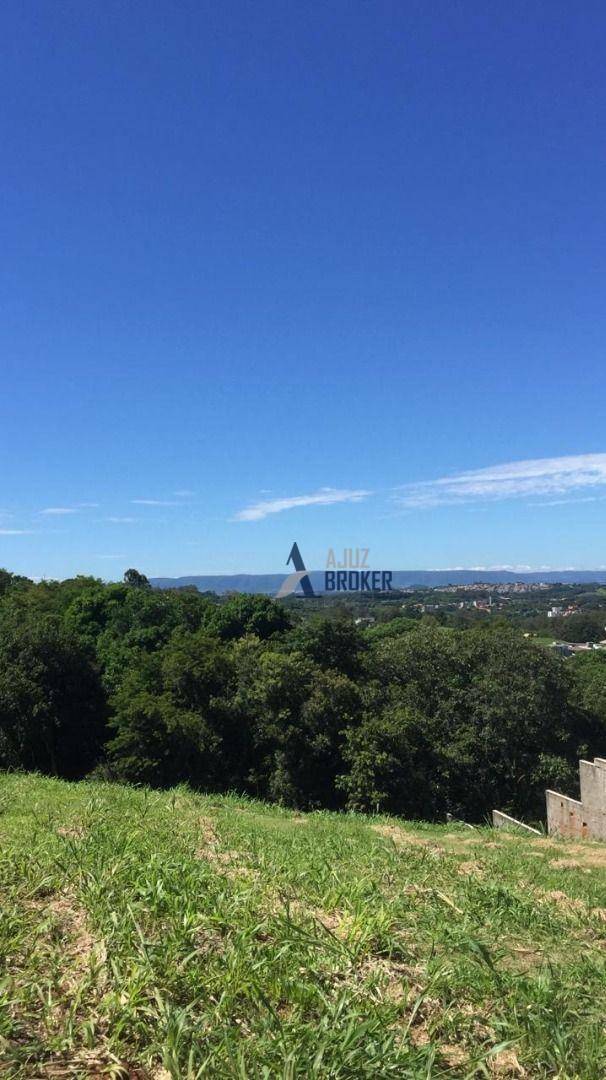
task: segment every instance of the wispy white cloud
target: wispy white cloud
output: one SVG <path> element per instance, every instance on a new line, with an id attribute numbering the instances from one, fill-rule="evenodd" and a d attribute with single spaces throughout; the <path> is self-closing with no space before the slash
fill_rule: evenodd
<path id="1" fill-rule="evenodd" d="M 7 536 L 32 535 L 33 530 L 21 529 L 12 529 L 0 528 L 0 535 Z"/>
<path id="2" fill-rule="evenodd" d="M 181 502 L 174 500 L 165 500 L 155 499 L 140 498 L 131 500 L 132 504 L 137 505 L 146 506 L 161 507 L 182 506 Z"/>
<path id="3" fill-rule="evenodd" d="M 233 521 L 258 521 L 270 515 L 288 510 L 312 506 L 329 505 L 348 502 L 358 502 L 370 496 L 373 492 L 365 490 L 334 489 L 326 487 L 312 494 L 280 498 L 260 501 L 237 512 L 234 516 Z"/>
<path id="4" fill-rule="evenodd" d="M 137 520 L 135 517 L 125 516 L 108 516 L 105 520 L 110 523 L 119 524 L 133 524 L 137 522 Z"/>
<path id="5" fill-rule="evenodd" d="M 82 510 L 98 508 L 100 503 L 94 502 L 81 502 L 69 507 L 62 506 L 54 507 L 48 507 L 39 511 L 40 514 L 52 516 L 70 515 L 79 513 Z"/>
<path id="6" fill-rule="evenodd" d="M 491 565 L 458 566 L 429 568 L 429 572 L 496 572 L 500 571 L 517 572 L 532 572 L 541 570 L 546 571 L 552 569 L 547 566 L 534 567 L 528 564 L 501 564 Z"/>
<path id="7" fill-rule="evenodd" d="M 500 571 L 515 572 L 533 572 L 534 568 L 528 564 L 497 564 L 484 566 L 482 565 L 469 567 L 470 570 L 476 572 L 496 572 Z"/>
<path id="8" fill-rule="evenodd" d="M 606 452 L 513 462 L 459 473 L 452 476 L 404 485 L 395 495 L 396 501 L 403 507 L 424 509 L 449 504 L 453 505 L 482 501 L 494 501 L 532 496 L 562 496 L 579 490 L 606 488 Z"/>
<path id="9" fill-rule="evenodd" d="M 577 498 L 572 498 L 550 499 L 531 503 L 530 505 L 538 507 L 545 507 L 591 503 L 605 501 L 606 495 L 594 495 Z"/>
<path id="10" fill-rule="evenodd" d="M 47 507 L 38 512 L 43 515 L 56 516 L 69 515 L 78 513 L 78 509 L 73 507 Z"/>

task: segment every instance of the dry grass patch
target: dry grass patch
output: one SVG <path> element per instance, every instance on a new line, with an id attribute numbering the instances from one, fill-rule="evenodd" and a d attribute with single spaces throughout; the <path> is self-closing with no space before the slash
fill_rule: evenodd
<path id="1" fill-rule="evenodd" d="M 606 843 L 600 847 L 589 842 L 581 843 L 577 843 L 567 844 L 566 850 L 567 854 L 564 860 L 556 860 L 551 865 L 564 862 L 567 864 L 568 868 L 572 868 L 571 864 L 575 861 L 579 866 L 602 869 L 606 869 Z"/>
<path id="2" fill-rule="evenodd" d="M 462 876 L 481 876 L 484 872 L 484 868 L 482 864 L 475 860 L 465 860 L 457 865 L 457 873 Z"/>
<path id="3" fill-rule="evenodd" d="M 89 929 L 87 916 L 85 910 L 72 893 L 65 890 L 60 893 L 26 902 L 25 907 L 39 915 L 42 920 L 41 930 L 50 934 L 51 944 L 54 937 L 58 937 L 57 945 L 61 959 L 61 971 L 60 990 L 68 997 L 72 998 L 82 982 L 90 972 L 93 958 L 100 959 L 104 953 L 104 947 L 96 942 Z"/>
<path id="4" fill-rule="evenodd" d="M 588 914 L 588 907 L 584 900 L 569 897 L 566 893 L 561 890 L 536 891 L 541 901 L 550 901 L 557 904 L 560 909 L 566 912 L 581 913 Z"/>
<path id="5" fill-rule="evenodd" d="M 64 892 L 53 898 L 47 906 L 60 931 L 62 939 L 62 951 L 66 962 L 63 980 L 64 989 L 71 994 L 90 970 L 95 941 L 89 930 L 85 910 L 72 895 Z"/>
<path id="6" fill-rule="evenodd" d="M 401 850 L 407 847 L 422 847 L 437 855 L 441 855 L 445 854 L 445 848 L 426 838 L 409 832 L 396 826 L 387 824 L 372 824 L 373 830 L 382 836 L 392 841 L 394 845 L 397 849 Z"/>
<path id="7" fill-rule="evenodd" d="M 87 830 L 85 826 L 81 825 L 71 825 L 69 826 L 62 826 L 57 829 L 57 834 L 63 838 L 77 840 L 83 839 L 87 834 Z"/>
<path id="8" fill-rule="evenodd" d="M 40 1065 L 31 1065 L 32 1071 L 25 1074 L 33 1080 L 170 1080 L 170 1074 L 164 1069 L 148 1071 L 138 1066 L 116 1059 L 113 1055 L 95 1050 L 83 1050 L 71 1055 L 59 1055 Z"/>
<path id="9" fill-rule="evenodd" d="M 519 1062 L 517 1055 L 513 1049 L 505 1049 L 489 1057 L 488 1062 L 489 1071 L 495 1076 L 503 1078 L 510 1077 L 524 1077 L 528 1075 L 526 1070 Z"/>
<path id="10" fill-rule="evenodd" d="M 247 865 L 248 855 L 239 851 L 222 847 L 221 841 L 213 823 L 207 818 L 200 818 L 197 823 L 197 830 L 202 833 L 203 845 L 197 848 L 195 854 L 196 858 L 206 860 L 218 868 L 228 877 L 232 879 L 239 878 L 250 880 L 257 880 L 260 876 L 259 872 L 254 868 Z"/>
<path id="11" fill-rule="evenodd" d="M 458 1068 L 467 1064 L 469 1060 L 468 1052 L 460 1045 L 444 1043 L 439 1045 L 439 1053 L 450 1068 Z"/>

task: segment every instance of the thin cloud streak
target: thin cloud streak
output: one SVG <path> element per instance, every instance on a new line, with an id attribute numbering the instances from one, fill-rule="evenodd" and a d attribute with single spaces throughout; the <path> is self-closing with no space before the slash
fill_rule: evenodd
<path id="1" fill-rule="evenodd" d="M 566 498 L 549 500 L 530 504 L 531 506 L 542 507 L 548 507 L 566 505 L 574 505 L 606 501 L 606 495 L 594 495 L 577 498 Z"/>
<path id="2" fill-rule="evenodd" d="M 244 522 L 261 520 L 270 515 L 289 510 L 312 506 L 321 506 L 350 502 L 359 502 L 374 494 L 370 491 L 327 488 L 323 488 L 311 494 L 273 499 L 261 501 L 239 511 L 234 516 L 233 521 Z"/>
<path id="3" fill-rule="evenodd" d="M 401 507 L 413 509 L 429 509 L 444 505 L 459 505 L 472 502 L 495 501 L 528 497 L 561 496 L 583 489 L 606 487 L 606 453 L 599 453 L 520 461 L 464 472 L 447 477 L 404 485 L 394 497 Z"/>
<path id="4" fill-rule="evenodd" d="M 10 529 L 0 528 L 0 535 L 7 536 L 11 536 L 32 535 L 34 531 L 25 529 Z"/>
<path id="5" fill-rule="evenodd" d="M 140 499 L 131 499 L 131 504 L 136 505 L 158 507 L 167 507 L 182 506 L 184 503 L 173 500 L 164 500 L 139 498 Z"/>
<path id="6" fill-rule="evenodd" d="M 497 564 L 495 565 L 454 566 L 444 567 L 430 567 L 427 572 L 437 572 L 441 573 L 448 572 L 496 572 L 500 571 L 515 572 L 535 572 L 551 570 L 551 567 L 545 566 L 534 567 L 528 564 Z"/>
<path id="7" fill-rule="evenodd" d="M 49 507 L 39 511 L 41 515 L 56 516 L 69 515 L 78 513 L 78 508 L 62 507 Z"/>

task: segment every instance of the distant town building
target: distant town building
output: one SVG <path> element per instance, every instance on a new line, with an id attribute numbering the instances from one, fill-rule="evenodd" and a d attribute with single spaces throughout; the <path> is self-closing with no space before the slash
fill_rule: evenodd
<path id="1" fill-rule="evenodd" d="M 571 656 L 575 654 L 589 652 L 597 650 L 600 651 L 606 649 L 606 642 L 594 643 L 595 642 L 577 643 L 571 643 L 559 641 L 553 641 L 549 647 L 555 652 L 563 656 Z"/>
<path id="2" fill-rule="evenodd" d="M 552 618 L 561 617 L 565 618 L 577 613 L 578 609 L 577 605 L 571 604 L 565 608 L 560 605 L 553 605 L 547 612 L 547 617 Z"/>

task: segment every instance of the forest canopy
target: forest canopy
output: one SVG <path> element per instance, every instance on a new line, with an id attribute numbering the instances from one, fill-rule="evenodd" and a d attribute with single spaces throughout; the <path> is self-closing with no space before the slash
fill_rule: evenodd
<path id="1" fill-rule="evenodd" d="M 265 596 L 200 594 L 194 590 L 154 590 L 139 571 L 130 570 L 121 584 L 107 584 L 90 577 L 38 584 L 0 570 L 0 767 L 74 778 L 90 775 L 161 787 L 184 783 L 202 791 L 238 791 L 303 809 L 325 808 L 385 811 L 423 819 L 442 820 L 447 813 L 472 821 L 482 820 L 494 806 L 532 819 L 543 815 L 545 786 L 575 792 L 577 758 L 606 752 L 606 652 L 563 660 L 503 622 L 459 630 L 425 619 L 396 618 L 391 623 L 363 628 L 341 610 L 303 617 L 303 605 L 284 605 Z"/>

